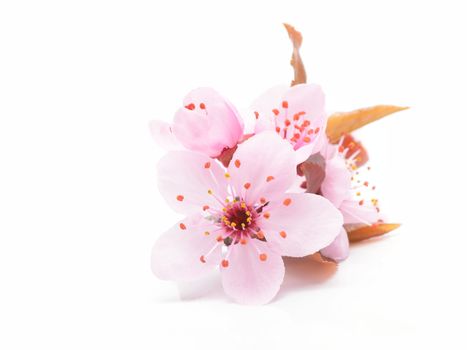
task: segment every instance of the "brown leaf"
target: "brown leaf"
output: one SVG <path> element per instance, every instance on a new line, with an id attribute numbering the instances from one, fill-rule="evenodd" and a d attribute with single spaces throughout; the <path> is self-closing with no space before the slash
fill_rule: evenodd
<path id="1" fill-rule="evenodd" d="M 378 105 L 372 107 L 364 108 L 348 112 L 334 113 L 329 117 L 326 132 L 331 143 L 338 143 L 339 140 L 342 134 L 351 132 L 365 125 L 375 121 L 393 113 L 407 109 L 409 108 L 390 105 Z"/>
<path id="2" fill-rule="evenodd" d="M 383 235 L 392 231 L 400 226 L 400 224 L 394 223 L 377 223 L 369 226 L 365 225 L 366 226 L 357 225 L 344 225 L 348 235 L 350 243 L 356 242 Z"/>
<path id="3" fill-rule="evenodd" d="M 317 252 L 310 256 L 310 257 L 312 260 L 320 263 L 335 264 L 337 264 L 337 262 L 331 259 L 326 257 L 319 252 Z"/>
<path id="4" fill-rule="evenodd" d="M 294 70 L 294 79 L 291 83 L 291 86 L 298 85 L 296 84 L 306 83 L 307 78 L 305 69 L 302 60 L 300 56 L 299 50 L 301 46 L 303 38 L 301 33 L 292 26 L 288 24 L 284 23 L 284 25 L 288 33 L 289 37 L 292 42 L 293 46 L 293 51 L 291 60 L 290 64 L 291 64 Z"/>
<path id="5" fill-rule="evenodd" d="M 325 176 L 325 159 L 321 154 L 317 153 L 312 155 L 304 162 L 300 164 L 297 168 L 297 174 L 300 176 L 305 176 L 306 181 L 305 188 L 307 193 L 312 193 L 316 194 L 320 189 L 321 185 L 324 180 Z"/>

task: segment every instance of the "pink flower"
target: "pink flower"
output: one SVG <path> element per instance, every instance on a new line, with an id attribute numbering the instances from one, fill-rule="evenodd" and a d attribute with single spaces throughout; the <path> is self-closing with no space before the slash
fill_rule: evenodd
<path id="1" fill-rule="evenodd" d="M 376 188 L 367 181 L 365 177 L 370 167 L 358 168 L 357 165 L 361 151 L 354 149 L 355 144 L 350 136 L 346 136 L 351 138 L 350 142 L 343 144 L 344 136 L 338 145 L 327 144 L 322 151 L 326 161 L 325 170 L 325 176 L 321 186 L 321 192 L 324 197 L 328 199 L 339 209 L 343 216 L 344 220 L 344 224 L 370 225 L 380 221 L 381 217 L 379 213 L 378 201 L 374 197 L 373 191 Z M 323 255 L 336 261 L 341 261 L 347 258 L 349 253 L 349 242 L 346 230 L 342 227 L 339 236 L 327 247 L 320 251 Z"/>
<path id="2" fill-rule="evenodd" d="M 330 244 L 338 234 L 342 226 L 342 215 L 329 201 L 321 196 L 310 194 L 286 193 L 296 177 L 296 160 L 292 146 L 273 132 L 264 132 L 252 137 L 239 145 L 226 172 L 219 163 L 203 154 L 186 151 L 171 152 L 162 159 L 158 166 L 160 191 L 170 205 L 186 217 L 162 235 L 153 247 L 152 266 L 155 275 L 162 279 L 185 281 L 199 278 L 220 266 L 222 282 L 225 292 L 239 303 L 250 304 L 268 303 L 277 293 L 283 280 L 284 266 L 281 256 L 302 257 L 313 253 Z"/>
<path id="3" fill-rule="evenodd" d="M 150 128 L 154 139 L 162 146 L 169 149 L 187 149 L 204 153 L 211 157 L 219 157 L 223 151 L 236 146 L 243 134 L 243 123 L 237 111 L 231 103 L 214 90 L 210 88 L 199 88 L 190 92 L 185 98 L 183 102 L 183 107 L 176 112 L 172 125 L 159 121 L 151 121 Z"/>
<path id="4" fill-rule="evenodd" d="M 259 133 L 266 130 L 271 130 L 275 131 L 283 138 L 289 141 L 297 152 L 297 161 L 300 163 L 304 161 L 313 153 L 318 152 L 325 138 L 326 114 L 324 109 L 325 99 L 324 95 L 321 89 L 318 85 L 310 84 L 300 84 L 292 87 L 277 87 L 269 90 L 254 103 L 252 107 L 256 118 L 255 133 Z"/>

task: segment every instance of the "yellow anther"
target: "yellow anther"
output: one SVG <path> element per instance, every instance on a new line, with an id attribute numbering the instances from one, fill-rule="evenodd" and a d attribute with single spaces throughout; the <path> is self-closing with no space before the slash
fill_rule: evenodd
<path id="1" fill-rule="evenodd" d="M 232 227 L 236 227 L 236 223 L 234 222 L 232 222 L 230 226 Z"/>
<path id="2" fill-rule="evenodd" d="M 226 173 L 224 174 L 225 178 L 229 179 L 231 177 L 229 173 Z"/>
<path id="3" fill-rule="evenodd" d="M 207 236 L 211 233 L 209 231 L 205 231 L 204 234 L 206 236 Z"/>
<path id="4" fill-rule="evenodd" d="M 212 195 L 213 193 L 214 192 L 210 189 L 208 189 L 208 194 Z"/>

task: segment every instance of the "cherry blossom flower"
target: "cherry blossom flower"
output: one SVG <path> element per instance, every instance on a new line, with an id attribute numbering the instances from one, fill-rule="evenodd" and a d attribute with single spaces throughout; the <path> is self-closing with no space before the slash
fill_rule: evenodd
<path id="1" fill-rule="evenodd" d="M 366 174 L 370 169 L 368 166 L 359 168 L 363 160 L 367 161 L 367 155 L 363 148 L 359 147 L 350 135 L 345 135 L 341 139 L 338 145 L 326 144 L 322 152 L 325 158 L 325 176 L 320 189 L 322 195 L 329 200 L 339 209 L 343 216 L 344 220 L 344 224 L 361 225 L 371 225 L 382 221 L 378 204 L 378 200 L 374 196 L 374 192 L 375 186 L 371 185 L 365 178 Z M 349 253 L 349 242 L 346 230 L 342 227 L 341 231 L 332 244 L 320 251 L 326 257 L 336 261 L 341 261 L 347 258 Z"/>
<path id="2" fill-rule="evenodd" d="M 270 89 L 253 103 L 252 108 L 256 118 L 255 133 L 259 133 L 268 130 L 276 131 L 278 135 L 289 141 L 297 152 L 297 160 L 299 164 L 304 161 L 312 154 L 318 152 L 321 148 L 325 138 L 326 114 L 324 109 L 325 103 L 325 97 L 320 86 L 312 84 L 300 84 L 290 87 L 278 87 Z"/>
<path id="3" fill-rule="evenodd" d="M 286 193 L 296 177 L 296 156 L 291 144 L 272 132 L 263 132 L 250 138 L 239 145 L 227 169 L 205 154 L 186 151 L 172 151 L 162 158 L 158 166 L 160 191 L 171 207 L 186 217 L 162 235 L 155 244 L 152 255 L 152 270 L 159 278 L 180 281 L 188 281 L 200 278 L 219 266 L 224 291 L 237 302 L 245 304 L 261 304 L 269 302 L 278 292 L 284 276 L 284 265 L 281 256 L 302 257 L 312 254 L 329 245 L 338 235 L 343 223 L 342 215 L 328 200 L 319 195 L 304 193 Z"/>
<path id="4" fill-rule="evenodd" d="M 163 147 L 170 150 L 187 148 L 187 149 L 204 153 L 211 157 L 218 157 L 224 151 L 235 147 L 242 136 L 244 127 L 243 122 L 234 106 L 217 92 L 211 88 L 197 88 L 189 93 L 184 99 L 182 108 L 177 111 L 172 125 L 164 122 L 155 120 L 150 123 L 150 129 L 155 141 Z"/>

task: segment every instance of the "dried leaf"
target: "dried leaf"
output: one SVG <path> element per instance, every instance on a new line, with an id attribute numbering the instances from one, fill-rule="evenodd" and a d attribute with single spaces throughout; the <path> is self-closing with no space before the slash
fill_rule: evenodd
<path id="1" fill-rule="evenodd" d="M 312 193 L 316 194 L 320 189 L 321 185 L 324 180 L 325 176 L 325 159 L 321 154 L 317 153 L 312 155 L 304 162 L 300 164 L 297 168 L 297 174 L 300 176 L 305 176 L 306 181 L 305 186 L 307 193 Z"/>
<path id="2" fill-rule="evenodd" d="M 306 83 L 307 78 L 305 69 L 302 60 L 300 56 L 299 50 L 301 46 L 303 38 L 301 33 L 297 31 L 294 27 L 288 24 L 284 23 L 284 25 L 288 33 L 289 37 L 292 42 L 293 46 L 293 52 L 290 64 L 291 64 L 294 70 L 294 79 L 291 83 L 291 86 L 298 85 L 296 84 Z"/>
<path id="3" fill-rule="evenodd" d="M 392 231 L 400 226 L 400 224 L 394 223 L 378 223 L 369 226 L 365 225 L 366 226 L 356 225 L 344 225 L 348 235 L 350 243 L 356 242 L 383 235 Z"/>
<path id="4" fill-rule="evenodd" d="M 337 264 L 337 262 L 331 259 L 326 257 L 319 252 L 317 252 L 310 256 L 312 260 L 320 263 L 333 264 Z"/>
<path id="5" fill-rule="evenodd" d="M 331 143 L 338 143 L 339 140 L 342 134 L 351 132 L 362 127 L 363 126 L 382 118 L 390 114 L 407 109 L 409 108 L 389 105 L 378 105 L 372 107 L 364 108 L 348 112 L 334 113 L 329 117 L 326 132 Z"/>

